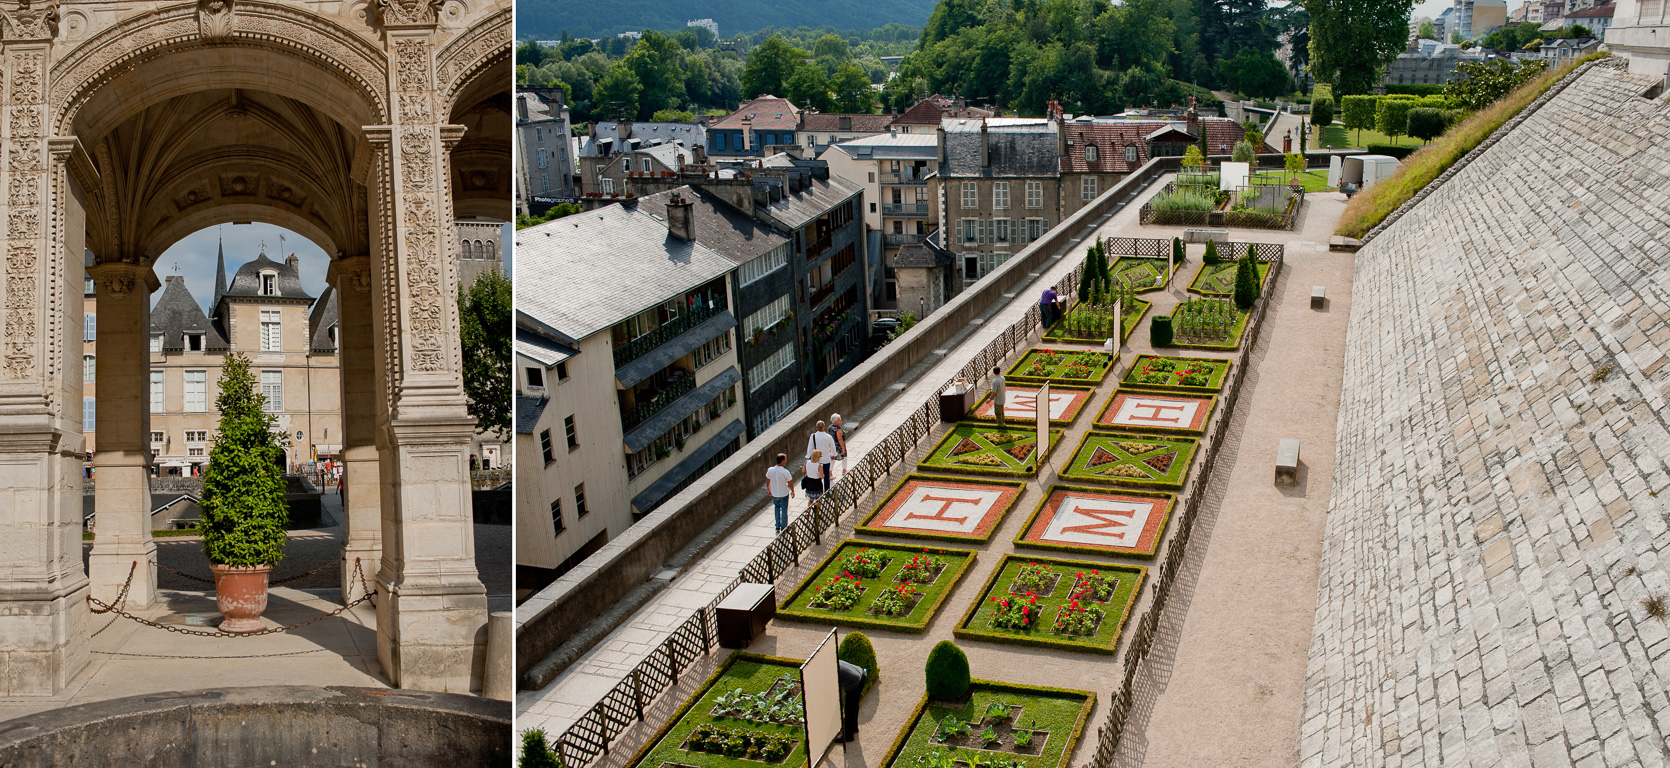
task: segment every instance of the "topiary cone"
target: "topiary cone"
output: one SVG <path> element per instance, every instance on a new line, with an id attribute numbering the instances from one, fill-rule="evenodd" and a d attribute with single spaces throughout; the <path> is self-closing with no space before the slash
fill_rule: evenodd
<path id="1" fill-rule="evenodd" d="M 939 642 L 930 652 L 925 667 L 926 689 L 930 700 L 949 702 L 961 702 L 966 698 L 971 681 L 970 671 L 966 654 L 954 643 L 948 640 Z"/>

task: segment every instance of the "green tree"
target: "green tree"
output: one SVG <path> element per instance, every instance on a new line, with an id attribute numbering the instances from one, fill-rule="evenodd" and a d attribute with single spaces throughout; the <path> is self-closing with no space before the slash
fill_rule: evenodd
<path id="1" fill-rule="evenodd" d="M 284 557 L 288 511 L 283 473 L 284 454 L 275 418 L 265 410 L 267 401 L 258 388 L 247 358 L 237 353 L 225 357 L 215 406 L 220 414 L 217 434 L 211 448 L 200 502 L 203 555 L 213 564 L 236 566 L 274 565 Z"/>
<path id="2" fill-rule="evenodd" d="M 517 768 L 563 768 L 562 762 L 555 753 L 548 745 L 546 735 L 543 729 L 535 728 L 522 732 L 522 748 Z"/>
<path id="3" fill-rule="evenodd" d="M 829 84 L 822 67 L 816 65 L 803 63 L 788 80 L 784 96 L 799 107 L 815 109 L 824 112 L 833 111 L 833 99 L 830 93 Z"/>
<path id="4" fill-rule="evenodd" d="M 1463 62 L 1457 66 L 1457 79 L 1446 85 L 1444 95 L 1452 99 L 1462 107 L 1471 110 L 1483 109 L 1525 83 L 1533 79 L 1546 70 L 1546 62 L 1536 59 L 1516 63 L 1505 58 L 1494 58 L 1479 62 Z"/>
<path id="5" fill-rule="evenodd" d="M 1250 309 L 1257 298 L 1260 288 L 1253 247 L 1250 243 L 1246 252 L 1238 262 L 1233 294 L 1234 300 L 1238 308 L 1244 311 Z"/>
<path id="6" fill-rule="evenodd" d="M 847 61 L 850 57 L 850 50 L 846 39 L 834 33 L 828 33 L 817 39 L 812 48 L 812 57 L 819 60 L 828 59 L 838 63 Z"/>
<path id="7" fill-rule="evenodd" d="M 559 203 L 551 208 L 542 216 L 535 216 L 524 214 L 517 217 L 514 227 L 519 230 L 582 212 L 581 206 L 576 203 Z"/>
<path id="8" fill-rule="evenodd" d="M 1256 162 L 1256 154 L 1252 144 L 1243 139 L 1236 142 L 1232 150 L 1232 160 L 1235 162 L 1244 162 L 1249 163 Z"/>
<path id="9" fill-rule="evenodd" d="M 533 67 L 537 67 L 546 60 L 546 50 L 535 41 L 531 40 L 515 49 L 515 61 L 518 66 L 526 65 Z"/>
<path id="10" fill-rule="evenodd" d="M 875 94 L 868 77 L 862 68 L 852 64 L 845 64 L 837 71 L 829 84 L 829 90 L 834 94 L 836 111 L 847 113 L 867 114 L 873 111 L 875 100 Z"/>
<path id="11" fill-rule="evenodd" d="M 1383 66 L 1405 48 L 1408 36 L 1408 20 L 1414 0 L 1300 0 L 1310 19 L 1310 72 L 1318 81 L 1333 83 L 1337 95 L 1369 93 L 1377 83 Z"/>
<path id="12" fill-rule="evenodd" d="M 1422 39 L 1439 40 L 1434 23 L 1431 19 L 1423 19 L 1418 28 L 1417 36 Z"/>
<path id="13" fill-rule="evenodd" d="M 1335 104 L 1334 100 L 1329 97 L 1313 98 L 1312 105 L 1311 118 L 1314 125 L 1326 127 L 1332 124 L 1334 118 Z"/>
<path id="14" fill-rule="evenodd" d="M 863 668 L 868 672 L 865 683 L 866 691 L 879 680 L 879 664 L 872 643 L 864 633 L 855 631 L 847 633 L 838 646 L 837 655 L 838 659 Z"/>
<path id="15" fill-rule="evenodd" d="M 655 31 L 647 31 L 621 61 L 636 75 L 641 88 L 636 119 L 647 121 L 655 111 L 681 107 L 686 101 L 683 75 L 679 66 L 683 58 L 682 48 L 665 36 Z"/>
<path id="16" fill-rule="evenodd" d="M 1295 175 L 1304 173 L 1306 169 L 1306 160 L 1304 154 L 1300 152 L 1296 152 L 1287 154 L 1284 159 L 1284 167 L 1290 178 Z"/>
<path id="17" fill-rule="evenodd" d="M 687 110 L 662 109 L 657 111 L 651 116 L 650 121 L 655 122 L 694 122 L 695 118 L 694 114 Z"/>
<path id="18" fill-rule="evenodd" d="M 616 62 L 596 86 L 593 97 L 592 111 L 594 116 L 602 119 L 629 120 L 635 119 L 638 112 L 640 95 L 642 88 L 636 75 L 624 63 Z"/>
<path id="19" fill-rule="evenodd" d="M 781 95 L 787 93 L 789 80 L 799 68 L 803 60 L 809 56 L 807 52 L 792 45 L 778 35 L 772 35 L 750 51 L 741 78 L 742 96 L 749 99 L 765 94 Z"/>
<path id="20" fill-rule="evenodd" d="M 1242 48 L 1236 57 L 1219 62 L 1220 81 L 1229 88 L 1243 95 L 1258 98 L 1275 98 L 1291 92 L 1294 87 L 1286 69 L 1272 53 L 1258 51 L 1249 46 Z"/>
<path id="21" fill-rule="evenodd" d="M 460 285 L 459 304 L 464 387 L 469 414 L 476 419 L 478 432 L 508 439 L 511 415 L 510 392 L 512 321 L 511 312 L 512 292 L 510 279 L 496 268 L 482 272 L 468 288 Z"/>
<path id="22" fill-rule="evenodd" d="M 953 642 L 947 640 L 938 642 L 930 651 L 925 666 L 926 692 L 930 700 L 947 702 L 959 702 L 966 698 L 971 681 L 969 664 L 965 653 Z"/>
<path id="23" fill-rule="evenodd" d="M 1411 110 L 1407 116 L 1408 134 L 1425 142 L 1429 142 L 1433 139 L 1443 134 L 1446 129 L 1446 121 L 1442 110 L 1424 107 Z"/>
<path id="24" fill-rule="evenodd" d="M 1376 125 L 1379 131 L 1394 139 L 1408 133 L 1408 121 L 1410 111 L 1416 106 L 1417 102 L 1410 100 L 1385 98 L 1380 100 L 1376 110 Z"/>
<path id="25" fill-rule="evenodd" d="M 1376 122 L 1378 98 L 1373 96 L 1355 95 L 1344 97 L 1341 102 L 1341 121 L 1346 129 L 1356 129 L 1358 144 L 1361 145 L 1361 130 L 1367 128 L 1371 129 L 1375 127 Z"/>
<path id="26" fill-rule="evenodd" d="M 1174 335 L 1172 317 L 1168 315 L 1158 315 L 1150 323 L 1150 345 L 1155 348 L 1168 347 L 1173 343 Z"/>
<path id="27" fill-rule="evenodd" d="M 1205 252 L 1203 258 L 1203 264 L 1210 265 L 1216 265 L 1221 261 L 1214 240 L 1209 239 L 1206 243 Z"/>

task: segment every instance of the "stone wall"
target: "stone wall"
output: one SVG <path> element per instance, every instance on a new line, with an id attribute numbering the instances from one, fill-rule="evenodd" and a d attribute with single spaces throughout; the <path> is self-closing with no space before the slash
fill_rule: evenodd
<path id="1" fill-rule="evenodd" d="M 1670 104 L 1639 97 L 1656 81 L 1606 66 L 1592 68 L 1358 252 L 1354 294 L 1377 298 L 1352 305 L 1335 484 L 1323 558 L 1299 757 L 1303 765 L 1663 765 L 1670 724 L 1670 629 L 1654 609 L 1670 601 L 1670 575 L 1660 555 L 1669 546 L 1670 366 Z"/>

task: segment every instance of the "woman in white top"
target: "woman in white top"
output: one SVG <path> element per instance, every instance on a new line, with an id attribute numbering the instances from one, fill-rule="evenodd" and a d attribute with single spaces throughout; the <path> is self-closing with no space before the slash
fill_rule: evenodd
<path id="1" fill-rule="evenodd" d="M 812 450 L 805 464 L 802 483 L 810 504 L 821 496 L 824 490 L 822 457 L 823 453 L 821 450 Z"/>

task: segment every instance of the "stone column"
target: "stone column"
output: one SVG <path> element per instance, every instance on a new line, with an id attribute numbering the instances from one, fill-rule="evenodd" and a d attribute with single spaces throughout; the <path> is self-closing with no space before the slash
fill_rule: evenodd
<path id="1" fill-rule="evenodd" d="M 376 440 L 378 410 L 380 405 L 371 301 L 371 258 L 365 254 L 333 260 L 328 277 L 338 299 L 338 353 L 341 369 L 344 478 L 346 485 L 342 578 L 342 595 L 345 603 L 360 598 L 375 581 L 382 559 L 381 485 Z M 360 575 L 355 575 L 355 562 L 359 561 Z"/>
<path id="2" fill-rule="evenodd" d="M 87 270 L 95 281 L 99 334 L 96 372 L 95 521 L 95 540 L 88 568 L 93 597 L 112 604 L 126 585 L 126 607 L 148 607 L 156 597 L 156 546 L 151 536 L 149 474 L 149 295 L 160 286 L 150 266 L 134 260 L 101 263 Z"/>
<path id="3" fill-rule="evenodd" d="M 0 697 L 55 695 L 67 689 L 89 662 L 87 580 L 81 565 L 81 467 L 84 445 L 81 430 L 81 292 L 84 221 L 80 182 L 69 172 L 79 148 L 72 139 L 47 139 L 47 57 L 56 29 L 54 7 L 40 2 L 31 8 L 7 1 L 0 6 L 0 138 L 0 217 L 6 225 L 0 293 L 5 332 L 0 339 Z M 89 167 L 81 151 L 82 170 Z"/>
<path id="4" fill-rule="evenodd" d="M 468 415 L 462 386 L 456 265 L 451 258 L 453 235 L 448 149 L 462 137 L 463 127 L 444 125 L 436 92 L 433 39 L 438 4 L 408 0 L 387 0 L 379 5 L 390 58 L 391 125 L 366 127 L 372 157 L 368 185 L 374 232 L 374 317 L 384 412 L 378 427 L 379 469 L 385 486 L 382 507 L 383 560 L 378 576 L 378 654 L 386 675 L 399 687 L 462 692 L 479 688 L 484 667 L 488 612 L 485 592 L 475 566 L 468 454 L 476 422 Z"/>

